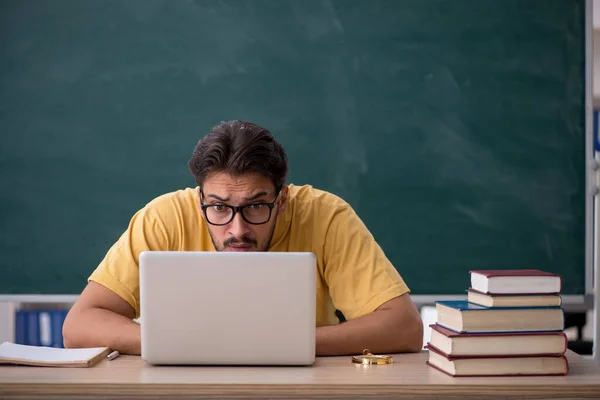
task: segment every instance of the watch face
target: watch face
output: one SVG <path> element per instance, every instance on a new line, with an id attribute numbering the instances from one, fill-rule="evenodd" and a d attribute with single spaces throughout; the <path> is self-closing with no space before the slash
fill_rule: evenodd
<path id="1" fill-rule="evenodd" d="M 391 356 L 383 355 L 374 355 L 367 349 L 363 350 L 363 355 L 353 356 L 352 358 L 352 362 L 362 364 L 368 364 L 366 365 L 375 364 L 390 364 L 393 362 L 393 358 Z"/>

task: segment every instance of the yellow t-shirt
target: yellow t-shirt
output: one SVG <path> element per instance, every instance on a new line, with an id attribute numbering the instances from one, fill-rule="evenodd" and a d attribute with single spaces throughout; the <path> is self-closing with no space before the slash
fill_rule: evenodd
<path id="1" fill-rule="evenodd" d="M 335 309 L 340 310 L 347 319 L 354 319 L 372 311 L 388 300 L 409 292 L 409 288 L 387 258 L 368 230 L 349 204 L 333 194 L 307 186 L 289 185 L 288 207 L 283 215 L 279 215 L 269 251 L 280 252 L 313 252 L 316 256 L 318 265 L 317 286 L 317 326 L 338 324 Z M 140 318 L 139 289 L 139 254 L 145 250 L 202 251 L 215 251 L 205 222 L 201 215 L 197 190 L 192 187 L 157 197 L 134 215 L 127 229 L 107 253 L 105 257 L 89 278 L 113 291 L 131 305 L 135 311 L 136 318 Z"/>

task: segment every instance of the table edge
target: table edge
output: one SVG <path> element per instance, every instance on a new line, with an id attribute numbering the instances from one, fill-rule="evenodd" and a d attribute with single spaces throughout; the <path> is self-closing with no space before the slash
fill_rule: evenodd
<path id="1" fill-rule="evenodd" d="M 207 384 L 174 383 L 164 384 L 142 383 L 137 384 L 91 383 L 86 384 L 56 383 L 24 383 L 0 383 L 0 396 L 31 395 L 48 396 L 80 394 L 104 396 L 113 396 L 133 394 L 164 395 L 189 395 L 193 394 L 212 395 L 242 395 L 246 394 L 257 395 L 314 395 L 318 396 L 335 395 L 346 395 L 350 396 L 376 394 L 396 394 L 409 395 L 429 394 L 442 392 L 447 395 L 454 394 L 471 394 L 497 396 L 502 395 L 530 395 L 555 397 L 562 395 L 579 396 L 596 395 L 600 396 L 600 384 L 568 384 L 564 385 L 524 384 L 508 386 L 504 383 L 492 384 L 487 383 L 458 385 L 454 384 L 362 385 L 318 384 L 309 385 L 303 384 Z"/>

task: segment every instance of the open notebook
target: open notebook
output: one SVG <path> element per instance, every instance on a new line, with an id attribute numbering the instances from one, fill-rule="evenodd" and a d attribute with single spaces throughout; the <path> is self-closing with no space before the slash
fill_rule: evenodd
<path id="1" fill-rule="evenodd" d="M 70 367 L 89 367 L 95 365 L 98 361 L 107 356 L 110 351 L 108 347 L 84 348 L 70 349 L 32 346 L 16 344 L 8 342 L 5 342 L 0 345 L 0 364 L 15 364 L 39 366 Z"/>

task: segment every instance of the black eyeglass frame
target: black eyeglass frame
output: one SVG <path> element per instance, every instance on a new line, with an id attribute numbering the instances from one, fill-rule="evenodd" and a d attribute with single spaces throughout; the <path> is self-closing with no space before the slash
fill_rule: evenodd
<path id="1" fill-rule="evenodd" d="M 216 226 L 223 226 L 229 224 L 234 219 L 236 214 L 239 212 L 243 220 L 248 223 L 252 225 L 261 225 L 265 224 L 269 222 L 272 216 L 272 211 L 279 197 L 280 191 L 278 191 L 275 199 L 271 202 L 256 202 L 241 206 L 235 206 L 224 204 L 199 204 L 202 210 L 205 218 L 207 222 L 211 225 Z M 243 211 L 246 207 L 255 206 L 257 205 L 266 205 L 269 209 L 269 215 L 266 221 L 258 223 L 252 222 L 247 219 L 244 214 Z M 210 221 L 208 217 L 206 212 L 207 208 L 213 207 L 217 207 L 217 206 L 229 208 L 233 211 L 231 218 L 225 223 L 217 224 Z M 202 198 L 204 195 L 202 192 Z"/>

